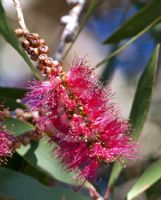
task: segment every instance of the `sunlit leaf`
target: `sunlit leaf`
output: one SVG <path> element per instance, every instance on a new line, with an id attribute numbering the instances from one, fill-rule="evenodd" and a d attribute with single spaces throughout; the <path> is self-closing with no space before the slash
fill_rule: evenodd
<path id="1" fill-rule="evenodd" d="M 78 180 L 74 180 L 73 178 L 75 174 L 70 172 L 66 172 L 62 167 L 60 162 L 58 158 L 55 157 L 53 151 L 52 153 L 52 149 L 55 147 L 50 144 L 50 145 L 45 141 L 41 141 L 38 143 L 32 143 L 30 146 L 22 147 L 16 151 L 20 154 L 20 155 L 24 157 L 24 159 L 28 161 L 29 163 L 48 175 L 60 181 L 65 183 L 77 185 L 78 183 L 79 185 Z"/>
<path id="2" fill-rule="evenodd" d="M 136 183 L 128 193 L 127 198 L 127 200 L 131 200 L 133 199 L 146 190 L 150 187 L 160 179 L 161 179 L 161 160 L 158 160 L 158 161 L 154 163 L 147 169 L 145 171 L 141 177 L 140 177 Z"/>

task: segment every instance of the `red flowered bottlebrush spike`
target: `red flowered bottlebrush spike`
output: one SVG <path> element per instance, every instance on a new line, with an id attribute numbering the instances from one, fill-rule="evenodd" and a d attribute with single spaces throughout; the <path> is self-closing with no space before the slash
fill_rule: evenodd
<path id="1" fill-rule="evenodd" d="M 119 112 L 112 101 L 111 91 L 108 89 L 103 89 L 101 84 L 97 80 L 92 70 L 83 62 L 77 62 L 68 73 L 61 78 L 60 76 L 53 75 L 46 81 L 39 83 L 35 83 L 31 86 L 31 90 L 25 99 L 25 101 L 31 111 L 38 111 L 39 113 L 35 119 L 39 128 L 44 132 L 48 133 L 51 137 L 50 142 L 55 142 L 58 144 L 55 150 L 56 154 L 61 158 L 63 165 L 67 167 L 68 170 L 74 170 L 81 169 L 81 175 L 86 178 L 94 177 L 98 168 L 102 162 L 108 163 L 121 158 L 132 159 L 136 159 L 136 145 L 129 133 L 129 125 L 127 121 L 122 119 L 119 115 Z"/>
<path id="2" fill-rule="evenodd" d="M 5 164 L 7 162 L 7 158 L 12 156 L 12 154 L 14 150 L 15 138 L 11 135 L 10 135 L 8 131 L 3 128 L 5 127 L 2 127 L 2 121 L 7 117 L 9 112 L 6 110 L 2 104 L 0 104 L 0 165 L 3 164 Z"/>
<path id="3" fill-rule="evenodd" d="M 90 178 L 95 176 L 97 170 L 102 162 L 107 163 L 124 158 L 127 159 L 136 159 L 137 155 L 137 148 L 135 143 L 130 135 L 130 126 L 127 121 L 121 118 L 119 112 L 112 99 L 112 94 L 110 89 L 105 89 L 99 81 L 91 68 L 81 59 L 77 59 L 69 72 L 65 73 L 59 63 L 48 56 L 48 48 L 43 40 L 36 34 L 24 33 L 25 41 L 21 42 L 24 48 L 34 61 L 38 61 L 37 66 L 41 73 L 46 76 L 46 81 L 35 81 L 30 84 L 29 91 L 24 100 L 29 110 L 33 112 L 37 128 L 43 133 L 47 133 L 50 138 L 50 142 L 58 143 L 54 150 L 55 154 L 61 159 L 63 165 L 68 171 L 73 170 L 78 170 L 78 177 L 82 175 L 85 179 Z"/>

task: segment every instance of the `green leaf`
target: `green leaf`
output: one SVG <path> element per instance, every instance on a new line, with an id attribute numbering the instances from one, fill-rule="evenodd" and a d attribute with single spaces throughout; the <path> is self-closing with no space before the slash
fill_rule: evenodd
<path id="1" fill-rule="evenodd" d="M 6 107 L 10 109 L 8 110 L 15 110 L 17 108 L 25 109 L 25 106 L 22 104 L 15 101 L 17 100 L 8 97 L 2 96 L 0 96 L 0 104 L 2 104 Z"/>
<path id="2" fill-rule="evenodd" d="M 41 79 L 41 77 L 39 73 L 36 69 L 32 64 L 29 58 L 26 54 L 24 50 L 21 45 L 16 36 L 8 19 L 4 9 L 3 8 L 1 1 L 1 0 L 0 1 L 0 34 L 4 37 L 6 41 L 12 45 L 24 59 L 29 66 L 33 73 L 37 79 Z"/>
<path id="3" fill-rule="evenodd" d="M 60 200 L 64 199 L 69 200 L 73 199 L 74 200 L 89 200 L 89 198 L 82 195 L 78 193 L 71 191 L 59 186 L 52 187 L 48 187 L 43 185 L 35 179 L 31 177 L 25 175 L 8 169 L 0 167 L 0 192 L 5 195 L 17 200 Z"/>
<path id="4" fill-rule="evenodd" d="M 113 43 L 117 43 L 126 38 L 132 37 L 136 35 L 140 32 L 147 28 L 150 24 L 153 24 L 157 19 L 157 23 L 161 18 L 161 1 L 155 0 L 153 0 L 151 4 L 149 4 L 142 9 L 132 17 L 128 20 L 115 32 L 108 38 L 104 41 L 104 44 Z"/>
<path id="5" fill-rule="evenodd" d="M 8 107 L 11 110 L 15 110 L 17 108 L 25 109 L 25 106 L 22 104 L 17 102 L 16 100 L 21 98 L 24 97 L 25 94 L 27 90 L 23 89 L 15 88 L 4 87 L 0 87 L 0 103 L 4 105 L 6 106 L 4 107 Z"/>
<path id="6" fill-rule="evenodd" d="M 156 71 L 158 64 L 159 57 L 160 45 L 158 45 L 153 53 L 149 62 L 142 74 L 139 80 L 136 91 L 131 110 L 130 117 L 131 124 L 133 125 L 133 137 L 137 139 L 140 135 L 145 121 L 148 114 L 149 109 L 152 97 L 153 83 L 155 79 Z M 120 164 L 116 162 L 112 170 L 109 183 L 109 188 L 113 187 L 113 186 L 115 183 L 123 168 Z"/>
<path id="7" fill-rule="evenodd" d="M 108 183 L 108 187 L 111 188 L 112 188 L 120 174 L 122 170 L 123 169 L 122 164 L 117 161 L 114 163 L 114 165 L 112 169 L 111 175 Z"/>
<path id="8" fill-rule="evenodd" d="M 9 132 L 15 134 L 13 135 L 18 136 L 30 131 L 32 131 L 36 128 L 33 125 L 24 121 L 18 120 L 20 119 L 12 118 L 9 118 L 5 119 L 2 123 L 2 124 Z"/>
<path id="9" fill-rule="evenodd" d="M 116 63 L 117 57 L 118 56 L 114 56 L 108 61 L 110 62 L 107 62 L 105 67 L 100 78 L 100 80 L 103 84 L 104 86 L 110 82 L 115 71 L 117 67 Z M 130 6 L 130 4 L 126 5 L 128 6 L 125 6 L 123 15 L 122 16 L 119 21 L 120 21 L 120 23 L 124 22 L 127 18 L 129 12 Z M 117 44 L 115 44 L 111 45 L 111 49 L 109 53 L 109 55 L 110 55 L 118 49 L 120 45 L 119 44 L 118 42 Z"/>
<path id="10" fill-rule="evenodd" d="M 153 28 L 150 33 L 151 33 L 151 36 L 159 43 L 161 43 L 161 22 L 159 23 L 155 26 Z"/>
<path id="11" fill-rule="evenodd" d="M 133 199 L 146 190 L 150 187 L 160 179 L 161 179 L 161 160 L 158 160 L 158 161 L 154 163 L 146 170 L 145 171 L 141 177 L 140 177 L 136 183 L 128 193 L 127 198 L 127 200 L 131 200 Z"/>
<path id="12" fill-rule="evenodd" d="M 52 153 L 52 148 L 53 150 L 54 146 L 50 144 L 50 145 L 45 141 L 41 141 L 38 143 L 32 143 L 32 144 L 25 147 L 21 147 L 21 148 L 17 150 L 18 154 L 19 154 L 27 161 L 33 166 L 34 166 L 40 170 L 53 178 L 65 183 L 77 185 L 79 184 L 77 180 L 76 182 L 73 178 L 75 174 L 70 172 L 67 173 L 62 167 L 60 162 L 59 159 L 54 156 L 54 153 Z"/>
<path id="13" fill-rule="evenodd" d="M 0 97 L 1 95 L 7 97 L 14 99 L 19 99 L 23 97 L 24 97 L 24 96 L 27 91 L 26 89 L 16 88 L 2 87 L 0 87 Z"/>
<path id="14" fill-rule="evenodd" d="M 155 81 L 156 72 L 159 60 L 160 45 L 158 45 L 152 55 L 148 65 L 147 66 L 143 72 L 139 80 L 132 107 L 130 115 L 130 121 L 133 126 L 134 130 L 133 134 L 135 139 L 139 137 L 148 113 L 150 107 L 152 95 L 153 87 L 154 79 Z"/>
<path id="15" fill-rule="evenodd" d="M 78 37 L 85 25 L 88 20 L 93 13 L 97 5 L 98 1 L 99 0 L 92 0 L 90 3 L 90 5 L 87 11 L 87 12 L 84 17 L 81 23 L 78 31 L 74 39 L 67 50 L 66 51 L 62 59 L 66 59 L 65 58 L 71 49 L 74 43 Z"/>

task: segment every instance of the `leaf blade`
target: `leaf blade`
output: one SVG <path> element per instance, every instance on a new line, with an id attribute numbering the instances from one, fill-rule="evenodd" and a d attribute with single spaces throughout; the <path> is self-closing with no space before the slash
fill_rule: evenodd
<path id="1" fill-rule="evenodd" d="M 8 117 L 10 118 L 5 119 L 2 123 L 2 124 L 11 134 L 12 132 L 14 136 L 19 136 L 27 132 L 33 131 L 36 128 L 33 125 L 27 122 L 19 120 L 19 119 Z"/>
<path id="2" fill-rule="evenodd" d="M 139 80 L 135 95 L 132 106 L 130 116 L 131 123 L 133 124 L 133 129 L 134 129 L 133 133 L 133 137 L 136 139 L 138 139 L 139 135 L 140 135 L 145 121 L 149 110 L 151 98 L 152 98 L 152 94 L 153 84 L 155 77 L 157 67 L 159 58 L 160 45 L 157 45 L 157 46 L 153 54 L 152 55 L 150 60 L 147 66 L 141 76 Z M 108 186 L 110 188 L 112 188 L 121 172 L 123 169 L 124 168 L 118 164 L 120 163 L 116 162 L 113 167 L 111 174 L 110 179 Z M 145 93 L 144 93 L 147 88 L 147 86 L 149 86 L 148 90 L 145 96 Z M 143 101 L 147 102 L 145 104 L 139 102 L 145 102 Z M 138 119 L 139 117 L 139 121 Z"/>
<path id="3" fill-rule="evenodd" d="M 16 88 L 4 87 L 0 87 L 0 104 L 2 104 L 6 107 L 10 109 L 8 110 L 15 110 L 17 108 L 25 109 L 25 105 L 22 105 L 24 104 L 18 102 L 17 100 L 20 99 L 26 95 L 24 94 L 28 91 L 25 89 Z"/>
<path id="4" fill-rule="evenodd" d="M 135 95 L 130 115 L 130 121 L 132 125 L 133 123 L 134 130 L 133 134 L 135 139 L 139 139 L 138 138 L 143 127 L 145 121 L 148 114 L 149 109 L 152 96 L 153 86 L 155 79 L 156 72 L 159 60 L 160 45 L 157 45 L 157 46 L 150 59 L 149 63 L 142 74 L 139 80 L 137 89 Z M 144 102 L 143 100 L 144 98 Z"/>
<path id="5" fill-rule="evenodd" d="M 22 104 L 17 102 L 16 100 L 5 96 L 0 96 L 0 104 L 4 105 L 6 107 L 10 109 L 8 110 L 15 110 L 17 108 L 25 109 L 25 105 Z"/>
<path id="6" fill-rule="evenodd" d="M 150 187 L 160 179 L 161 179 L 161 175 L 160 171 L 161 167 L 161 160 L 158 160 L 149 167 L 145 171 L 141 177 L 139 178 L 135 184 L 128 193 L 127 196 L 127 200 L 131 200 L 133 199 L 146 190 Z"/>
<path id="7" fill-rule="evenodd" d="M 38 143 L 34 143 L 25 147 L 22 147 L 16 151 L 20 155 L 28 162 L 33 166 L 40 170 L 41 171 L 54 178 L 55 179 L 64 183 L 75 185 L 79 185 L 79 183 L 73 179 L 73 177 L 75 174 L 70 172 L 66 172 L 62 167 L 60 161 L 53 155 L 51 155 L 52 149 L 55 147 L 51 145 L 50 145 L 45 141 L 41 141 Z"/>
<path id="8" fill-rule="evenodd" d="M 71 200 L 71 195 L 73 199 L 82 200 L 89 200 L 89 198 L 78 193 L 68 190 L 65 188 L 58 186 L 52 187 L 48 187 L 44 185 L 43 185 L 35 179 L 26 175 L 22 174 L 6 168 L 0 167 L 0 175 L 1 179 L 0 184 L 0 192 L 7 196 L 12 197 L 17 200 L 37 200 L 37 199 L 41 200 L 48 199 L 46 200 L 51 200 L 55 199 L 58 200 L 62 200 L 64 196 L 65 200 Z"/>
<path id="9" fill-rule="evenodd" d="M 26 89 L 17 88 L 5 87 L 0 87 L 0 95 L 14 99 L 19 99 L 23 97 L 27 91 Z"/>

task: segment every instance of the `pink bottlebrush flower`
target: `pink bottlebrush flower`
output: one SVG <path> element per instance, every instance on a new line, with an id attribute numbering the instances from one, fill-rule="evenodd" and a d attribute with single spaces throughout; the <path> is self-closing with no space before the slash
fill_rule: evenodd
<path id="1" fill-rule="evenodd" d="M 132 139 L 129 133 L 130 127 L 127 121 L 120 117 L 119 112 L 112 100 L 112 94 L 110 89 L 105 89 L 97 80 L 97 78 L 92 69 L 87 66 L 85 62 L 79 61 L 74 64 L 70 71 L 62 78 L 55 75 L 48 80 L 40 83 L 36 83 L 30 87 L 30 91 L 26 96 L 25 101 L 29 109 L 39 113 L 35 119 L 37 125 L 43 132 L 50 133 L 50 142 L 56 142 L 57 146 L 55 150 L 56 154 L 60 157 L 64 166 L 69 170 L 81 170 L 81 174 L 86 178 L 94 177 L 98 168 L 102 162 L 108 163 L 122 158 L 129 159 L 137 159 L 137 149 L 136 144 Z"/>
<path id="2" fill-rule="evenodd" d="M 6 159 L 12 155 L 13 151 L 13 137 L 5 130 L 1 127 L 0 128 L 0 165 L 6 162 Z"/>

